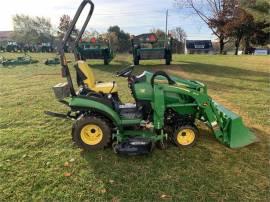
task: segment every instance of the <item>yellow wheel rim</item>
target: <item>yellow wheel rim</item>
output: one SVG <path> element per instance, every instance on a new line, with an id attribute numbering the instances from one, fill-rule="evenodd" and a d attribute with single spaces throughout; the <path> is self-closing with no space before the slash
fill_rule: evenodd
<path id="1" fill-rule="evenodd" d="M 90 145 L 96 145 L 100 143 L 103 137 L 103 133 L 100 127 L 94 124 L 88 124 L 83 127 L 80 133 L 81 138 L 84 143 Z"/>
<path id="2" fill-rule="evenodd" d="M 193 143 L 195 139 L 195 134 L 193 130 L 189 129 L 184 129 L 180 131 L 179 132 L 177 135 L 177 142 L 181 145 L 185 145 L 183 146 L 189 145 Z"/>

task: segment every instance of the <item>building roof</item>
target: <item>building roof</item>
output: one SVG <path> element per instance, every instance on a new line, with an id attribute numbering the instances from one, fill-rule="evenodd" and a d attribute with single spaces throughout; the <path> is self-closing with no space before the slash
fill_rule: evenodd
<path id="1" fill-rule="evenodd" d="M 14 31 L 0 31 L 0 41 L 11 39 L 13 32 Z"/>
<path id="2" fill-rule="evenodd" d="M 186 40 L 186 48 L 189 50 L 211 50 L 213 47 L 211 40 Z"/>

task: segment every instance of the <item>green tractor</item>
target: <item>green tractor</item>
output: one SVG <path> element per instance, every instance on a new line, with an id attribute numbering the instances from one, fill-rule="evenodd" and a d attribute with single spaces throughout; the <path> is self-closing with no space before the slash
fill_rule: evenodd
<path id="1" fill-rule="evenodd" d="M 81 40 L 76 47 L 76 52 L 78 56 L 77 57 L 82 60 L 91 59 L 101 59 L 104 61 L 104 65 L 108 65 L 114 57 L 114 53 L 108 40 L 100 39 L 97 40 L 97 39 L 93 37 L 93 38 L 90 39 L 90 41 Z"/>
<path id="2" fill-rule="evenodd" d="M 54 57 L 56 58 L 49 58 L 44 61 L 44 64 L 47 65 L 56 65 L 60 64 L 60 60 L 59 57 Z"/>
<path id="3" fill-rule="evenodd" d="M 50 42 L 44 43 L 45 42 L 41 43 L 40 48 L 40 52 L 44 53 L 47 52 L 48 53 L 53 52 L 53 49 L 54 51 L 52 44 Z"/>
<path id="4" fill-rule="evenodd" d="M 3 57 L 0 64 L 2 64 L 4 66 L 14 66 L 25 65 L 37 63 L 40 61 L 32 59 L 32 57 L 26 54 L 23 56 L 17 57 L 17 59 L 7 59 Z"/>
<path id="5" fill-rule="evenodd" d="M 249 129 L 245 127 L 240 117 L 217 103 L 207 93 L 207 87 L 198 81 L 192 80 L 186 80 L 181 78 L 168 75 L 162 71 L 158 71 L 154 73 L 145 71 L 140 75 L 133 75 L 134 66 L 127 67 L 116 73 L 116 76 L 126 78 L 131 94 L 136 102 L 132 104 L 128 103 L 122 103 L 118 95 L 118 90 L 116 82 L 102 82 L 96 80 L 90 67 L 84 60 L 77 60 L 75 67 L 79 89 L 76 93 L 73 84 L 69 68 L 67 64 L 63 48 L 59 54 L 62 67 L 62 75 L 67 78 L 67 83 L 60 83 L 53 87 L 55 95 L 58 100 L 69 108 L 68 112 L 64 114 L 46 111 L 45 114 L 61 118 L 70 119 L 74 121 L 72 129 L 72 140 L 81 148 L 88 150 L 93 150 L 102 149 L 111 146 L 114 152 L 118 154 L 136 155 L 141 154 L 149 154 L 155 146 L 165 150 L 170 142 L 179 147 L 189 147 L 194 145 L 199 134 L 199 130 L 196 126 L 196 120 L 202 121 L 211 129 L 214 136 L 223 144 L 231 148 L 237 148 L 245 146 L 255 142 L 256 137 Z M 78 43 L 79 39 L 83 33 L 92 15 L 94 8 L 94 4 L 89 0 L 84 0 L 81 4 L 62 42 L 62 47 L 65 45 L 84 7 L 89 3 L 91 6 L 88 16 L 75 42 Z"/>
<path id="6" fill-rule="evenodd" d="M 16 43 L 18 42 L 10 41 L 7 43 L 6 50 L 8 52 L 20 52 L 21 51 L 21 47 Z"/>
<path id="7" fill-rule="evenodd" d="M 1 44 L 0 45 L 0 52 L 5 52 L 6 51 L 4 46 Z"/>
<path id="8" fill-rule="evenodd" d="M 165 60 L 166 65 L 170 65 L 172 60 L 172 38 L 167 36 L 165 38 L 167 39 L 163 40 L 159 40 L 157 36 L 153 33 L 146 33 L 148 34 L 143 34 L 136 36 L 131 39 L 132 48 L 133 58 L 134 65 L 139 65 L 141 59 L 142 60 L 162 59 L 166 59 Z"/>

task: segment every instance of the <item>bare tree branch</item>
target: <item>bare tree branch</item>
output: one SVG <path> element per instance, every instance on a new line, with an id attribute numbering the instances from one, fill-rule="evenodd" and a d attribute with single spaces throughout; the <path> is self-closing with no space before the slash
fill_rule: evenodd
<path id="1" fill-rule="evenodd" d="M 193 1 L 194 0 L 189 0 L 186 2 L 190 4 L 189 5 L 196 13 L 208 26 L 215 35 L 219 38 L 220 38 L 220 35 L 211 27 L 209 23 L 210 19 L 211 18 L 209 18 L 198 9 L 195 5 Z"/>
<path id="2" fill-rule="evenodd" d="M 226 29 L 226 25 L 231 21 L 233 16 L 234 16 L 235 6 L 240 1 L 238 0 L 174 0 L 180 5 L 185 6 L 185 8 L 187 8 L 192 9 L 197 16 L 211 29 L 212 33 L 217 36 L 220 42 L 220 52 L 222 53 L 224 46 L 224 44 L 228 43 L 227 36 L 228 38 L 228 33 Z"/>

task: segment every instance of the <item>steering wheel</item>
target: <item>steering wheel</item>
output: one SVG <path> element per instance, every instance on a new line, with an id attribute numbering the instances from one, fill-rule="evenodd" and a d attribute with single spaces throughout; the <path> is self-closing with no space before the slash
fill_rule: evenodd
<path id="1" fill-rule="evenodd" d="M 131 65 L 127 67 L 117 72 L 116 71 L 116 76 L 119 77 L 119 76 L 124 77 L 129 77 L 133 71 L 133 70 L 135 66 L 133 65 Z"/>
<path id="2" fill-rule="evenodd" d="M 151 79 L 151 84 L 153 88 L 154 84 L 154 81 L 157 76 L 161 76 L 165 77 L 168 81 L 169 85 L 173 85 L 177 83 L 176 82 L 170 78 L 170 77 L 166 72 L 162 71 L 158 71 L 154 73 Z"/>

